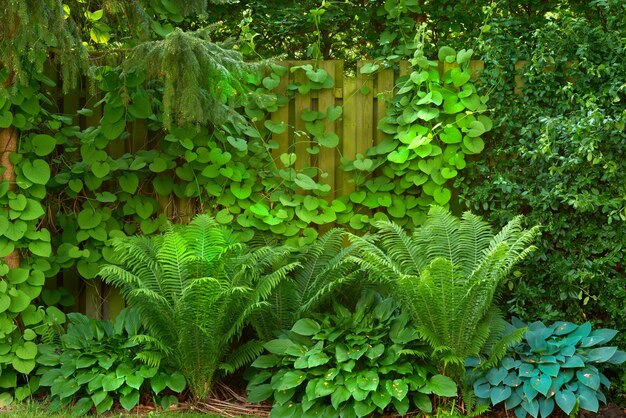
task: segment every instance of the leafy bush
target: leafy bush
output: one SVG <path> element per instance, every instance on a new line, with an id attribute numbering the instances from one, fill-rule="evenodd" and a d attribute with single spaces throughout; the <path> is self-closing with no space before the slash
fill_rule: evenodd
<path id="1" fill-rule="evenodd" d="M 272 268 L 284 260 L 288 251 L 266 247 L 251 251 L 240 245 L 229 231 L 219 226 L 208 215 L 198 215 L 188 226 L 170 227 L 165 234 L 148 238 L 139 236 L 115 240 L 113 245 L 120 264 L 102 267 L 101 274 L 105 281 L 118 287 L 129 304 L 137 308 L 146 326 L 147 340 L 159 347 L 164 353 L 166 363 L 184 374 L 194 397 L 205 398 L 210 391 L 217 371 L 232 372 L 255 358 L 261 350 L 261 342 L 251 341 L 234 348 L 232 343 L 240 333 L 247 319 L 264 306 L 273 289 L 297 265 L 290 263 L 276 269 Z"/>
<path id="2" fill-rule="evenodd" d="M 128 411 L 138 404 L 142 395 L 150 394 L 165 407 L 177 400 L 171 395 L 162 396 L 166 387 L 176 393 L 182 392 L 186 385 L 185 379 L 179 372 L 167 373 L 156 366 L 149 366 L 144 362 L 158 355 L 151 344 L 140 343 L 140 336 L 142 332 L 141 321 L 137 311 L 125 309 L 119 315 L 114 323 L 92 319 L 78 313 L 68 313 L 69 323 L 66 334 L 61 335 L 59 345 L 40 345 L 37 360 L 39 365 L 38 374 L 41 374 L 40 386 L 49 386 L 52 400 L 50 408 L 53 412 L 73 404 L 72 411 L 74 415 L 83 415 L 95 408 L 98 414 L 110 410 L 116 400 Z"/>
<path id="3" fill-rule="evenodd" d="M 447 377 L 435 374 L 433 367 L 426 362 L 415 361 L 416 357 L 425 355 L 426 346 L 419 342 L 417 332 L 408 325 L 408 318 L 400 313 L 396 304 L 392 299 L 379 300 L 374 294 L 367 293 L 359 301 L 354 312 L 336 303 L 334 313 L 329 315 L 318 315 L 313 319 L 299 319 L 288 334 L 266 343 L 264 347 L 269 353 L 256 358 L 250 370 L 249 400 L 255 402 L 273 398 L 272 417 L 334 417 L 360 417 L 393 409 L 403 415 L 413 406 L 425 412 L 431 412 L 432 404 L 428 394 L 450 397 L 456 395 L 457 391 L 455 383 Z"/>
<path id="4" fill-rule="evenodd" d="M 496 405 L 504 401 L 505 409 L 514 409 L 517 418 L 523 418 L 528 415 L 546 417 L 550 415 L 557 406 L 567 414 L 576 412 L 579 408 L 598 412 L 599 401 L 606 402 L 601 386 L 608 388 L 611 383 L 596 366 L 601 363 L 620 364 L 626 360 L 626 353 L 614 347 L 603 346 L 615 337 L 617 331 L 609 329 L 601 329 L 593 330 L 589 322 L 579 325 L 568 322 L 557 322 L 548 327 L 538 321 L 528 325 L 518 320 L 513 320 L 513 326 L 509 325 L 509 333 L 528 327 L 522 342 L 511 348 L 498 367 L 494 367 L 487 371 L 485 376 L 481 377 L 474 382 L 474 392 L 481 402 Z M 469 364 L 476 365 L 475 361 L 470 360 Z"/>
<path id="5" fill-rule="evenodd" d="M 417 228 L 410 237 L 396 224 L 389 222 L 377 222 L 378 233 L 372 238 L 364 238 L 352 235 L 351 239 L 358 252 L 357 263 L 369 274 L 371 279 L 390 284 L 393 292 L 404 305 L 421 335 L 430 343 L 445 368 L 449 365 L 463 369 L 464 358 L 484 352 L 491 352 L 494 359 L 504 354 L 506 345 L 522 337 L 520 332 L 499 340 L 504 324 L 493 301 L 500 283 L 514 264 L 525 257 L 534 248 L 528 245 L 538 232 L 537 226 L 525 231 L 521 226 L 521 217 L 515 218 L 496 235 L 492 233 L 490 226 L 480 218 L 468 212 L 460 220 L 452 215 L 444 208 L 433 206 L 424 225 Z"/>

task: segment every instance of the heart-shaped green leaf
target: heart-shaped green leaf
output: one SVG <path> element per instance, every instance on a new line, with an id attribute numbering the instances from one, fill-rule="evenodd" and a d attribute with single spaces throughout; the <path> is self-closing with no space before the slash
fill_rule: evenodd
<path id="1" fill-rule="evenodd" d="M 21 167 L 24 175 L 28 180 L 35 184 L 45 185 L 49 180 L 51 175 L 51 171 L 50 167 L 46 161 L 39 159 L 37 159 L 32 161 L 28 160 L 24 160 Z"/>
<path id="2" fill-rule="evenodd" d="M 436 203 L 443 206 L 449 202 L 451 198 L 451 191 L 447 188 L 442 188 L 444 187 L 437 189 L 434 191 L 433 197 Z"/>
<path id="3" fill-rule="evenodd" d="M 40 134 L 32 137 L 32 144 L 33 150 L 37 156 L 45 156 L 51 153 L 55 149 L 56 145 L 56 139 L 49 135 L 44 134 Z"/>

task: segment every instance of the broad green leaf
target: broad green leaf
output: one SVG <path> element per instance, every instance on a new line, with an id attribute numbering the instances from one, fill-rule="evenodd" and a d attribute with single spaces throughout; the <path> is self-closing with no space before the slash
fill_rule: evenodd
<path id="1" fill-rule="evenodd" d="M 168 376 L 166 384 L 171 390 L 177 393 L 182 393 L 186 386 L 186 381 L 184 376 L 179 372 L 175 372 L 169 376 Z"/>
<path id="2" fill-rule="evenodd" d="M 56 146 L 56 139 L 49 135 L 44 134 L 40 134 L 32 137 L 32 144 L 33 150 L 37 156 L 45 156 L 49 154 L 53 151 Z"/>
<path id="3" fill-rule="evenodd" d="M 50 167 L 46 161 L 39 159 L 37 159 L 32 161 L 28 160 L 23 160 L 21 167 L 23 175 L 30 181 L 35 184 L 46 185 L 50 179 L 51 173 Z"/>
<path id="4" fill-rule="evenodd" d="M 129 411 L 136 406 L 139 402 L 140 394 L 138 390 L 132 390 L 131 392 L 126 395 L 120 396 L 119 401 L 123 408 Z"/>
<path id="5" fill-rule="evenodd" d="M 429 381 L 426 387 L 427 387 L 430 392 L 436 395 L 444 397 L 455 397 L 457 394 L 457 387 L 453 380 L 446 376 L 438 374 L 433 376 Z"/>
<path id="6" fill-rule="evenodd" d="M 310 336 L 314 335 L 319 332 L 320 332 L 321 328 L 319 324 L 315 321 L 311 319 L 305 318 L 307 319 L 301 319 L 296 322 L 292 328 L 292 331 L 298 334 L 306 336 Z"/>
<path id="7" fill-rule="evenodd" d="M 298 386 L 304 381 L 306 377 L 306 373 L 297 369 L 296 371 L 289 371 L 285 373 L 278 383 L 276 390 L 287 390 Z"/>

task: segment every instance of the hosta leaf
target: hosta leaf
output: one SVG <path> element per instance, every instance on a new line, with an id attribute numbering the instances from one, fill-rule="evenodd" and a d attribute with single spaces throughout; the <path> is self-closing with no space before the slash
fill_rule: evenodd
<path id="1" fill-rule="evenodd" d="M 129 411 L 139 403 L 140 394 L 138 390 L 132 390 L 129 394 L 122 396 L 120 396 L 119 401 L 123 408 Z"/>
<path id="2" fill-rule="evenodd" d="M 555 396 L 555 400 L 557 404 L 565 413 L 569 415 L 574 408 L 576 404 L 576 397 L 572 391 L 566 390 L 556 392 Z"/>
<path id="3" fill-rule="evenodd" d="M 310 336 L 314 335 L 320 331 L 320 325 L 315 321 L 311 319 L 305 318 L 307 319 L 301 319 L 296 322 L 292 328 L 292 331 L 298 334 L 306 336 Z"/>
<path id="4" fill-rule="evenodd" d="M 186 385 L 186 381 L 183 375 L 179 372 L 175 372 L 168 377 L 166 383 L 169 388 L 173 391 L 177 393 L 181 393 L 184 389 Z"/>
<path id="5" fill-rule="evenodd" d="M 507 386 L 498 386 L 492 388 L 490 394 L 491 404 L 494 405 L 506 400 L 510 397 L 512 392 L 511 387 Z"/>
<path id="6" fill-rule="evenodd" d="M 299 370 L 295 371 L 287 371 L 277 385 L 276 390 L 287 390 L 300 385 L 304 381 L 306 377 L 306 373 Z"/>

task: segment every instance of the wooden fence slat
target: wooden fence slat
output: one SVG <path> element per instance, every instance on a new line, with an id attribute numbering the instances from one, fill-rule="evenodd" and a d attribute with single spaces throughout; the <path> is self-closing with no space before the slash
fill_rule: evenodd
<path id="1" fill-rule="evenodd" d="M 394 79 L 394 71 L 391 69 L 384 69 L 377 74 L 376 87 L 376 96 L 375 94 L 376 105 L 375 128 L 378 126 L 378 122 L 386 116 L 386 110 L 389 100 L 393 97 Z M 385 138 L 386 134 L 379 129 L 375 129 L 375 133 L 376 135 L 374 140 L 375 144 L 379 144 Z"/>
<path id="2" fill-rule="evenodd" d="M 360 74 L 360 67 L 372 61 L 362 61 L 357 64 L 357 71 L 358 91 L 356 95 L 357 100 L 356 104 L 357 108 L 356 117 L 356 150 L 357 154 L 365 155 L 367 149 L 373 145 L 373 139 L 375 135 L 374 126 L 374 108 L 373 104 L 374 98 L 374 91 L 373 93 L 374 84 L 372 76 Z"/>
<path id="3" fill-rule="evenodd" d="M 293 138 L 294 144 L 293 149 L 297 156 L 295 167 L 298 171 L 311 166 L 311 157 L 307 150 L 311 145 L 309 135 L 306 130 L 306 122 L 302 120 L 301 115 L 304 110 L 312 110 L 311 92 L 304 94 L 296 94 L 294 100 L 294 128 L 295 130 Z M 295 82 L 301 84 L 306 84 L 308 80 L 304 71 L 297 71 L 294 78 Z M 299 65 L 313 64 L 307 61 Z"/>
<path id="4" fill-rule="evenodd" d="M 331 191 L 326 198 L 329 201 L 333 201 L 335 194 L 335 175 L 337 166 L 336 161 L 336 152 L 335 148 L 320 147 L 320 151 L 318 155 L 318 166 L 320 173 L 326 173 L 328 176 L 322 181 L 327 184 L 331 185 Z M 328 89 L 319 92 L 318 99 L 318 112 L 327 113 L 328 109 L 335 106 L 335 97 L 334 90 Z M 325 61 L 320 63 L 320 68 L 325 70 L 335 80 L 335 61 Z M 336 133 L 336 122 L 330 122 L 327 117 L 323 119 L 324 123 L 324 129 L 325 133 Z"/>
<path id="5" fill-rule="evenodd" d="M 357 117 L 358 109 L 357 104 L 358 102 L 357 97 L 359 89 L 357 79 L 353 78 L 344 78 L 343 99 L 343 139 L 341 147 L 343 157 L 349 159 L 355 159 L 357 152 Z M 342 183 L 336 192 L 339 195 L 349 195 L 355 188 L 354 184 L 349 181 L 354 177 L 351 173 L 341 172 Z"/>

